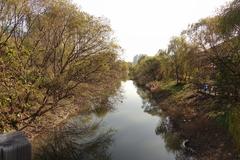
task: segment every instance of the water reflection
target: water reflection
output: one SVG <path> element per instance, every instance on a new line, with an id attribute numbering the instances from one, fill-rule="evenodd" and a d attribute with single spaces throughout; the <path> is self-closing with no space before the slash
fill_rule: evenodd
<path id="1" fill-rule="evenodd" d="M 162 119 L 157 127 L 155 131 L 157 135 L 159 135 L 163 138 L 165 143 L 166 149 L 170 152 L 176 153 L 182 149 L 182 143 L 183 141 L 178 134 L 173 131 L 172 127 L 173 127 L 169 117 L 164 117 L 166 118 L 162 118 Z"/>
<path id="2" fill-rule="evenodd" d="M 173 126 L 169 117 L 163 117 L 159 124 L 156 128 L 155 133 L 156 131 L 156 135 L 160 135 L 164 140 L 166 149 L 170 152 L 174 153 L 176 157 L 174 158 L 177 160 L 192 160 L 193 158 L 187 147 L 185 145 L 186 140 L 184 140 L 178 132 L 174 132 Z"/>
<path id="3" fill-rule="evenodd" d="M 167 117 L 159 108 L 154 100 L 163 100 L 164 98 L 156 97 L 147 91 L 138 88 L 137 92 L 142 99 L 142 107 L 146 113 L 156 116 L 159 116 L 159 121 L 156 126 L 155 133 L 163 139 L 165 148 L 169 153 L 173 153 L 175 157 L 174 160 L 190 160 L 197 159 L 201 160 L 210 159 L 239 159 L 237 152 L 234 148 L 234 144 L 231 137 L 224 128 L 220 127 L 215 121 L 207 120 L 205 116 L 200 116 L 194 119 L 187 120 L 172 116 L 173 117 Z M 230 112 L 227 116 L 222 118 L 225 120 L 227 119 L 227 124 L 228 128 L 232 134 L 233 138 L 235 139 L 235 143 L 240 144 L 239 135 L 240 122 L 239 113 L 239 109 Z M 169 96 L 169 93 L 164 93 L 163 97 Z"/>
<path id="4" fill-rule="evenodd" d="M 35 149 L 34 160 L 97 160 L 95 159 L 102 160 L 111 160 L 111 153 L 108 152 L 108 148 L 112 145 L 113 141 L 113 136 L 115 131 L 111 129 L 101 128 L 101 122 L 97 122 L 90 117 L 86 118 L 78 117 L 73 120 L 69 123 L 51 133 L 52 137 L 43 138 L 38 143 L 38 147 Z"/>
<path id="5" fill-rule="evenodd" d="M 119 104 L 123 102 L 124 96 L 124 92 L 123 87 L 119 86 L 117 90 L 113 93 L 111 94 L 113 95 L 108 98 L 107 98 L 103 101 L 100 102 L 102 103 L 94 104 L 95 105 L 91 108 L 94 108 L 93 113 L 99 118 L 104 118 L 107 114 L 107 113 L 115 111 L 115 110 Z"/>
<path id="6" fill-rule="evenodd" d="M 90 115 L 82 115 L 71 120 L 61 127 L 48 134 L 51 137 L 41 137 L 36 148 L 34 150 L 34 160 L 135 160 L 185 160 L 192 159 L 191 155 L 183 145 L 184 139 L 176 129 L 176 127 L 170 118 L 165 116 L 157 106 L 155 101 L 151 97 L 151 95 L 143 90 L 136 87 L 131 80 L 123 83 L 116 95 L 108 99 L 108 102 L 95 107 L 95 113 Z"/>
<path id="7" fill-rule="evenodd" d="M 144 112 L 146 112 L 152 115 L 158 115 L 162 112 L 161 111 L 157 105 L 156 101 L 154 100 L 152 96 L 148 90 L 145 90 L 139 87 L 137 87 L 137 91 L 138 95 L 142 98 L 142 107 L 144 110 Z"/>
<path id="8" fill-rule="evenodd" d="M 53 131 L 49 131 L 47 135 L 40 136 L 34 143 L 33 154 L 33 159 L 36 160 L 111 160 L 111 152 L 109 152 L 109 147 L 111 147 L 113 143 L 114 138 L 113 137 L 117 130 L 109 126 L 108 127 L 104 125 L 103 118 L 107 116 L 107 114 L 113 112 L 118 104 L 122 102 L 123 96 L 123 88 L 117 88 L 119 89 L 113 92 L 111 97 L 104 99 L 98 100 L 99 103 L 96 106 L 95 102 L 92 102 L 94 105 L 92 113 L 88 113 L 71 119 L 61 126 L 56 129 L 55 127 Z"/>
<path id="9" fill-rule="evenodd" d="M 164 140 L 165 148 L 168 152 L 173 153 L 174 153 L 175 157 L 175 160 L 190 160 L 194 159 L 192 156 L 191 148 L 189 148 L 185 145 L 186 139 L 184 139 L 182 135 L 177 132 L 174 125 L 172 121 L 169 116 L 164 115 L 157 105 L 156 101 L 154 99 L 152 94 L 148 91 L 138 87 L 137 92 L 142 99 L 142 107 L 148 114 L 160 116 L 160 118 L 155 130 L 156 135 L 160 136 Z"/>

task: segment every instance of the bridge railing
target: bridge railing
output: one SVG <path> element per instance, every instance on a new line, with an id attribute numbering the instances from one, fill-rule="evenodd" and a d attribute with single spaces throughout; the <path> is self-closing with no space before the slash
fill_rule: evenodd
<path id="1" fill-rule="evenodd" d="M 20 132 L 17 132 L 13 133 L 0 135 L 0 160 L 31 160 L 31 156 L 32 152 L 31 144 L 25 136 Z"/>

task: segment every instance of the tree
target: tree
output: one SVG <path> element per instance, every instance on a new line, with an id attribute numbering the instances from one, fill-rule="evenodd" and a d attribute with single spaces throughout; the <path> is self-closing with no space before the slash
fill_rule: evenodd
<path id="1" fill-rule="evenodd" d="M 224 38 L 224 42 L 217 46 L 216 49 L 219 53 L 216 57 L 215 61 L 218 71 L 217 83 L 222 92 L 222 94 L 226 96 L 226 92 L 229 98 L 233 98 L 237 101 L 239 101 L 240 91 L 240 22 L 239 24 L 240 18 L 239 19 L 240 9 L 240 1 L 238 0 L 234 0 L 233 2 L 228 5 L 220 12 L 219 17 L 219 23 L 218 27 L 220 31 L 220 35 Z"/>
<path id="2" fill-rule="evenodd" d="M 187 43 L 184 37 L 173 37 L 169 44 L 168 49 L 168 51 L 171 57 L 172 64 L 174 68 L 176 81 L 177 81 L 177 84 L 184 80 L 186 80 L 186 78 L 188 67 L 187 63 L 188 53 L 190 52 L 190 48 Z"/>
<path id="3" fill-rule="evenodd" d="M 46 1 L 38 0 L 24 0 L 16 1 L 3 1 L 0 3 L 2 12 L 0 12 L 1 21 L 0 38 L 0 70 L 2 71 L 0 75 L 0 88 L 2 91 L 0 95 L 1 109 L 1 113 L 0 117 L 2 125 L 1 127 L 8 126 L 20 130 L 30 125 L 39 117 L 67 103 L 77 101 L 82 84 L 97 85 L 112 82 L 114 78 L 120 79 L 122 75 L 116 72 L 126 72 L 119 60 L 118 53 L 122 50 L 115 42 L 112 37 L 112 31 L 107 21 L 103 18 L 96 18 L 80 10 L 74 5 L 67 0 Z M 100 87 L 106 87 L 105 84 Z"/>
<path id="4" fill-rule="evenodd" d="M 144 85 L 148 83 L 156 80 L 160 80 L 162 79 L 161 66 L 159 59 L 156 57 L 147 57 L 147 56 L 138 61 L 138 64 L 135 65 L 133 71 L 133 77 L 139 85 Z"/>
<path id="5" fill-rule="evenodd" d="M 204 62 L 202 67 L 201 67 L 208 77 L 207 79 L 213 80 L 215 84 L 218 88 L 219 92 L 222 96 L 226 96 L 230 98 L 235 97 L 233 98 L 238 99 L 239 93 L 239 60 L 239 40 L 238 22 L 234 25 L 234 19 L 238 19 L 234 15 L 238 12 L 231 9 L 236 2 L 233 3 L 225 9 L 218 15 L 214 17 L 204 19 L 197 23 L 193 24 L 187 32 L 192 42 L 196 44 L 200 49 L 202 55 L 202 59 L 200 61 Z M 232 14 L 231 18 L 227 18 Z"/>

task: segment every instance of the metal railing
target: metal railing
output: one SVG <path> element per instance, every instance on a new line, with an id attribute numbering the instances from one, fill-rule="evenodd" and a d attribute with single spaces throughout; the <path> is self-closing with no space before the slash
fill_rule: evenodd
<path id="1" fill-rule="evenodd" d="M 32 147 L 31 149 L 31 144 L 28 140 L 24 135 L 23 133 L 19 132 L 15 132 L 13 133 L 0 135 L 0 160 L 31 160 L 31 154 Z"/>

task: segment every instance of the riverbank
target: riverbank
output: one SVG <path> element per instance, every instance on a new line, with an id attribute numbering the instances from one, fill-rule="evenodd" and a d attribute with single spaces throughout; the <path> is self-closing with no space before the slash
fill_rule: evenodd
<path id="1" fill-rule="evenodd" d="M 35 139 L 35 144 L 33 150 L 34 160 L 51 159 L 65 160 L 66 159 L 71 160 L 82 159 L 91 160 L 95 159 L 110 160 L 117 160 L 121 159 L 128 160 L 136 159 L 141 160 L 157 160 L 161 159 L 166 160 L 172 160 L 179 156 L 180 148 L 176 152 L 168 146 L 166 138 L 156 133 L 159 123 L 166 117 L 162 116 L 153 116 L 152 114 L 145 112 L 144 106 L 149 103 L 139 95 L 140 88 L 137 88 L 132 81 L 127 81 L 121 84 L 119 91 L 121 94 L 113 95 L 110 99 L 116 100 L 111 105 L 114 110 L 106 110 L 100 107 L 97 113 L 78 116 L 71 118 L 58 128 L 55 129 L 51 134 L 40 136 Z"/>
<path id="2" fill-rule="evenodd" d="M 200 93 L 190 84 L 182 84 L 176 85 L 175 81 L 169 81 L 171 82 L 158 83 L 158 88 L 156 88 L 156 84 L 151 88 L 147 86 L 151 93 L 152 98 L 156 101 L 161 111 L 170 118 L 172 126 L 171 132 L 178 134 L 181 138 L 186 140 L 186 147 L 188 148 L 187 152 L 193 157 L 199 160 L 214 160 L 218 159 L 225 160 L 230 160 L 240 159 L 238 155 L 237 145 L 236 142 L 229 132 L 228 128 L 224 127 L 222 121 L 221 123 L 221 118 L 224 113 L 219 110 L 223 105 L 223 102 L 218 100 L 214 97 Z"/>
<path id="3" fill-rule="evenodd" d="M 90 85 L 86 84 L 81 86 L 80 90 L 84 91 L 79 94 L 78 98 L 72 101 L 67 101 L 61 104 L 56 108 L 53 110 L 48 112 L 44 115 L 40 117 L 33 123 L 23 130 L 24 134 L 29 138 L 29 140 L 33 142 L 35 138 L 41 135 L 46 135 L 50 133 L 56 129 L 54 128 L 56 128 L 62 125 L 69 119 L 73 117 L 77 116 L 81 114 L 89 114 L 95 110 L 99 108 L 104 108 L 109 107 L 108 103 L 110 103 L 108 98 L 112 96 L 113 95 L 115 95 L 121 85 L 121 79 L 111 83 L 113 85 L 103 84 L 102 83 L 101 87 L 94 85 Z"/>
<path id="4" fill-rule="evenodd" d="M 63 107 L 59 107 L 53 111 L 51 112 L 49 112 L 45 115 L 41 117 L 32 125 L 23 130 L 24 134 L 28 137 L 31 142 L 33 142 L 35 138 L 39 136 L 39 135 L 51 133 L 49 132 L 52 131 L 57 127 L 61 125 L 67 120 L 72 117 L 81 113 L 89 111 L 87 107 L 80 107 L 73 105 L 71 106 L 67 108 Z"/>

